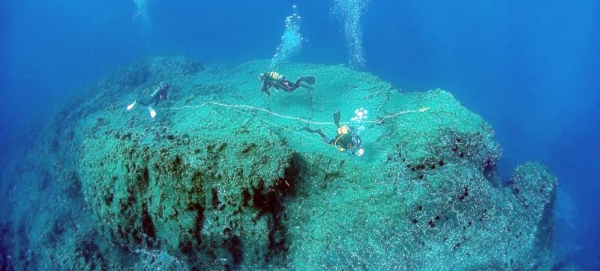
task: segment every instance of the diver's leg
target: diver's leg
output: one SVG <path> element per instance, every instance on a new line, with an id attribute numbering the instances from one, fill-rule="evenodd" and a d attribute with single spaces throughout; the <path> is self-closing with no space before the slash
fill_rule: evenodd
<path id="1" fill-rule="evenodd" d="M 136 103 L 141 105 L 143 106 L 147 106 L 149 105 L 151 101 L 145 100 L 136 100 Z"/>
<path id="2" fill-rule="evenodd" d="M 324 141 L 329 144 L 331 144 L 331 140 L 323 133 L 321 129 L 313 130 L 308 127 L 305 127 L 304 130 L 310 133 L 315 133 L 319 134 Z"/>
<path id="3" fill-rule="evenodd" d="M 283 85 L 284 86 L 283 88 L 286 92 L 290 92 L 291 93 L 297 89 L 297 88 L 301 86 L 299 79 L 296 83 L 295 83 L 286 80 Z"/>
<path id="4" fill-rule="evenodd" d="M 141 106 L 146 106 L 150 103 L 148 101 L 142 100 L 138 100 L 136 99 L 135 101 L 127 106 L 127 110 L 131 110 L 132 109 L 138 104 L 143 105 Z"/>

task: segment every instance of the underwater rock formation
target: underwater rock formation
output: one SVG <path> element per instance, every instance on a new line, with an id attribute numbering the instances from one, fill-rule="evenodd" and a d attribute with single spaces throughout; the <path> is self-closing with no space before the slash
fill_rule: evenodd
<path id="1" fill-rule="evenodd" d="M 284 193 L 285 170 L 289 167 L 292 154 L 280 138 L 273 133 L 252 122 L 240 126 L 232 116 L 220 115 L 218 121 L 200 122 L 192 126 L 171 131 L 168 124 L 161 124 L 154 130 L 139 133 L 138 127 L 119 128 L 123 123 L 111 123 L 97 129 L 84 140 L 81 173 L 85 177 L 84 194 L 100 221 L 101 231 L 114 242 L 134 250 L 144 247 L 163 249 L 178 257 L 185 257 L 197 267 L 216 261 L 224 261 L 224 264 L 239 265 L 243 261 L 254 264 L 255 259 L 265 259 L 270 252 L 267 247 L 276 245 L 269 241 L 269 231 L 278 227 L 276 213 L 282 208 L 278 193 Z"/>
<path id="2" fill-rule="evenodd" d="M 270 99 L 263 94 L 256 76 L 269 65 L 269 61 L 255 61 L 230 68 L 205 66 L 188 59 L 151 58 L 131 65 L 90 87 L 87 93 L 97 93 L 87 100 L 79 99 L 63 117 L 72 121 L 60 134 L 70 138 L 77 151 L 59 152 L 73 162 L 65 166 L 82 185 L 71 189 L 83 195 L 95 218 L 88 235 L 82 235 L 78 244 L 94 248 L 94 256 L 84 255 L 80 266 L 126 267 L 170 265 L 204 269 L 255 268 L 279 268 L 305 270 L 355 268 L 377 270 L 410 269 L 446 270 L 479 269 L 533 269 L 550 270 L 555 264 L 550 250 L 553 222 L 552 210 L 557 186 L 556 178 L 542 165 L 531 163 L 518 167 L 506 185 L 498 176 L 496 165 L 501 156 L 500 146 L 493 139 L 493 130 L 487 122 L 461 105 L 450 93 L 438 89 L 422 93 L 402 93 L 377 77 L 341 66 L 298 64 L 283 65 L 279 71 L 291 80 L 301 76 L 316 75 L 314 89 L 301 88 L 292 93 L 272 91 Z M 361 133 L 366 154 L 360 158 L 341 152 L 322 141 L 318 135 L 303 132 L 303 127 L 321 128 L 328 136 L 337 133 L 330 114 L 340 109 L 343 122 L 348 122 L 358 107 L 368 109 L 369 116 Z M 162 81 L 171 83 L 170 99 L 156 107 L 158 116 L 152 120 L 143 107 L 126 112 L 125 105 Z M 137 255 L 134 260 L 102 255 L 116 246 L 124 254 Z M 73 267 L 60 261 L 54 266 Z"/>

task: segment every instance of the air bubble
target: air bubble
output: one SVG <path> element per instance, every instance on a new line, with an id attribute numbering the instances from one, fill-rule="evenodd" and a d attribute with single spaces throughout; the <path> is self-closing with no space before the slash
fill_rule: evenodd
<path id="1" fill-rule="evenodd" d="M 273 57 L 269 68 L 273 68 L 278 65 L 289 60 L 292 57 L 300 52 L 303 39 L 300 33 L 301 18 L 298 14 L 296 5 L 293 5 L 294 12 L 293 15 L 286 17 L 285 22 L 285 28 L 284 33 L 281 37 L 281 41 L 274 56 Z"/>

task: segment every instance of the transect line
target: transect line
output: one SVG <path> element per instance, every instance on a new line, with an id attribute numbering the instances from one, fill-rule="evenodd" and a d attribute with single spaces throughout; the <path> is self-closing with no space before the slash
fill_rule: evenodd
<path id="1" fill-rule="evenodd" d="M 252 116 L 247 113 L 237 109 L 233 109 L 236 110 L 236 111 L 249 116 L 251 117 L 255 117 L 264 122 L 269 124 L 280 128 L 284 130 L 286 130 L 299 136 L 306 139 L 311 140 L 328 146 L 335 147 L 328 144 L 322 140 L 318 140 L 308 135 L 301 134 L 300 132 L 292 130 L 292 129 L 279 125 L 261 118 L 257 116 Z"/>
<path id="2" fill-rule="evenodd" d="M 248 113 L 235 109 L 236 108 L 247 108 L 251 109 L 260 110 L 277 116 L 289 118 L 298 120 L 313 124 L 317 123 L 318 124 L 335 124 L 333 123 L 327 123 L 313 122 L 295 117 L 291 117 L 278 114 L 265 109 L 250 106 L 242 105 L 230 105 L 221 103 L 213 102 L 205 102 L 201 104 L 195 106 L 191 106 L 173 107 L 169 109 L 180 110 L 186 108 L 196 108 L 205 106 L 207 103 L 216 105 L 220 106 L 233 108 L 238 112 L 250 116 Z M 292 130 L 288 128 L 271 122 L 263 119 L 257 116 L 252 116 L 250 117 L 255 117 L 259 119 L 264 122 L 268 123 L 271 125 L 275 126 L 293 133 L 303 138 L 317 142 L 326 145 L 331 146 L 325 142 L 316 139 L 307 135 L 303 135 L 297 131 Z"/>
<path id="3" fill-rule="evenodd" d="M 307 123 L 318 125 L 324 125 L 335 124 L 332 122 L 317 122 L 311 121 L 297 117 L 288 116 L 279 114 L 262 108 L 244 105 L 232 105 L 215 102 L 209 102 L 209 103 L 217 105 L 226 107 L 239 108 L 244 108 L 261 111 L 280 117 L 288 119 L 291 119 Z"/>
<path id="4" fill-rule="evenodd" d="M 421 113 L 426 111 L 430 109 L 430 107 L 426 107 L 416 110 L 409 110 L 398 112 L 394 114 L 385 116 L 383 118 L 375 120 L 370 121 L 366 121 L 364 122 L 371 123 L 375 123 L 379 124 L 383 122 L 385 119 L 394 117 L 400 115 L 410 113 Z"/>
<path id="5" fill-rule="evenodd" d="M 276 113 L 263 108 L 250 106 L 246 105 L 237 105 L 227 104 L 215 102 L 205 102 L 195 106 L 191 106 L 173 107 L 170 109 L 178 110 L 186 108 L 196 108 L 205 106 L 207 104 L 211 104 L 220 106 L 224 107 L 235 108 L 242 108 L 260 111 L 262 111 L 275 116 L 283 118 L 290 119 L 306 123 L 317 125 L 328 125 L 335 124 L 332 122 L 317 122 L 304 119 L 297 117 L 289 116 Z"/>
<path id="6" fill-rule="evenodd" d="M 335 124 L 332 122 L 317 122 L 304 119 L 297 117 L 289 116 L 276 113 L 263 108 L 250 106 L 246 105 L 237 105 L 227 104 L 215 102 L 205 102 L 199 105 L 193 106 L 172 107 L 171 109 L 178 110 L 186 108 L 196 108 L 205 106 L 207 104 L 211 104 L 220 106 L 224 107 L 235 108 L 242 108 L 260 111 L 262 111 L 275 116 L 283 118 L 296 120 L 298 121 L 316 125 L 326 125 Z M 399 115 L 411 113 L 420 113 L 425 112 L 431 108 L 429 107 L 425 107 L 417 110 L 407 110 L 384 116 L 383 118 L 374 120 L 364 121 L 366 123 L 375 123 L 380 124 L 386 119 L 395 117 Z M 340 122 L 343 124 L 346 124 L 350 122 Z"/>

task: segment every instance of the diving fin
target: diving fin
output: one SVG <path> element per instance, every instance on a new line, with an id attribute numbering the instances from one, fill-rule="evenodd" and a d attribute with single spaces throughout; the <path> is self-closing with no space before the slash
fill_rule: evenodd
<path id="1" fill-rule="evenodd" d="M 148 107 L 149 113 L 150 111 L 151 118 L 154 118 L 156 116 L 156 112 L 152 107 Z"/>
<path id="2" fill-rule="evenodd" d="M 313 90 L 315 89 L 311 86 L 303 84 L 302 84 L 299 86 L 305 88 Z"/>
<path id="3" fill-rule="evenodd" d="M 340 127 L 339 123 L 341 118 L 341 113 L 342 112 L 338 111 L 334 113 L 333 112 L 333 117 L 334 123 L 338 128 Z"/>
<path id="4" fill-rule="evenodd" d="M 305 77 L 301 77 L 299 80 L 307 83 L 311 85 L 313 85 L 315 82 L 316 78 L 313 76 L 307 76 Z"/>
<path id="5" fill-rule="evenodd" d="M 137 101 L 134 101 L 134 102 L 127 106 L 127 110 L 129 111 L 130 110 L 136 105 Z"/>

